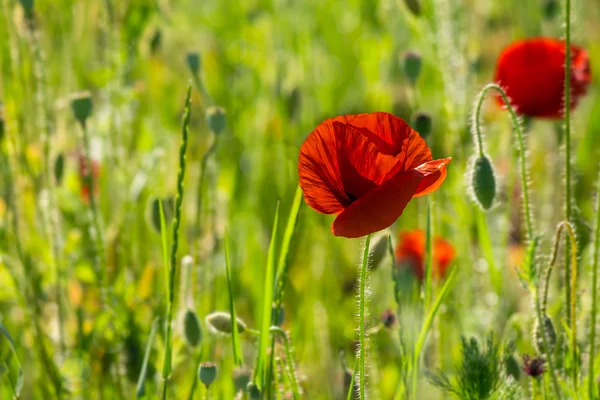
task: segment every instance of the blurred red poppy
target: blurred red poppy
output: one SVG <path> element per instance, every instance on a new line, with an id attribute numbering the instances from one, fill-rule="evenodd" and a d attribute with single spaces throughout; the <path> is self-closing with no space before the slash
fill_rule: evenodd
<path id="1" fill-rule="evenodd" d="M 411 268 L 415 276 L 421 281 L 425 278 L 425 262 L 426 236 L 424 231 L 420 230 L 413 231 L 406 231 L 401 233 L 399 242 L 395 250 L 396 261 L 398 266 L 407 266 Z M 452 245 L 448 241 L 441 237 L 434 237 L 432 245 L 433 250 L 432 277 L 436 279 L 440 279 L 444 277 L 448 268 L 455 256 L 455 251 Z"/>
<path id="2" fill-rule="evenodd" d="M 359 237 L 384 229 L 396 221 L 412 198 L 430 193 L 437 189 L 446 178 L 446 166 L 451 159 L 432 160 L 431 151 L 420 135 L 403 120 L 389 113 L 380 112 L 371 114 L 345 115 L 324 121 L 312 132 L 301 146 L 299 158 L 299 181 L 306 203 L 318 212 L 338 215 L 331 226 L 334 235 L 352 238 Z"/>
<path id="3" fill-rule="evenodd" d="M 88 166 L 85 155 L 83 153 L 79 153 L 78 158 L 79 169 L 80 185 L 80 196 L 86 203 L 89 202 L 90 195 L 90 191 Z M 96 195 L 99 190 L 98 180 L 100 173 L 100 163 L 96 159 L 91 159 L 91 177 L 93 182 L 94 188 L 94 194 Z"/>
<path id="4" fill-rule="evenodd" d="M 494 80 L 504 88 L 513 106 L 519 114 L 532 117 L 553 118 L 559 118 L 563 115 L 564 101 L 565 45 L 564 41 L 550 38 L 533 38 L 514 42 L 503 50 L 497 61 L 495 76 Z M 572 46 L 571 54 L 572 58 L 571 79 L 571 109 L 576 106 L 580 97 L 584 95 L 591 80 L 589 57 L 585 50 L 576 46 Z M 501 98 L 497 97 L 498 104 L 504 105 Z"/>

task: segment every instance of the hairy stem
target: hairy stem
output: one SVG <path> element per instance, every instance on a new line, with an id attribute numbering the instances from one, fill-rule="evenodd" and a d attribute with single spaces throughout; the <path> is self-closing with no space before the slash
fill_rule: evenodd
<path id="1" fill-rule="evenodd" d="M 597 306 L 597 285 L 598 263 L 600 248 L 600 193 L 598 193 L 596 199 L 596 223 L 594 241 L 593 263 L 592 270 L 592 304 L 590 330 L 590 341 L 588 359 L 589 357 L 588 376 L 588 390 L 590 399 L 594 399 L 595 389 L 595 381 L 594 364 L 596 324 Z M 599 175 L 598 188 L 600 188 L 600 177 Z"/>
<path id="2" fill-rule="evenodd" d="M 366 236 L 360 272 L 359 306 L 359 367 L 359 377 L 360 399 L 362 400 L 366 399 L 366 370 L 365 366 L 366 352 L 366 334 L 365 323 L 366 305 L 365 292 L 367 276 L 370 239 L 370 234 Z"/>

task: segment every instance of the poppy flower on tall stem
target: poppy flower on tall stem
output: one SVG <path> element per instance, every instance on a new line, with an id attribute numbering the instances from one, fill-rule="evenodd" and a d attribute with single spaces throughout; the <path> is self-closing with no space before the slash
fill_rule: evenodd
<path id="1" fill-rule="evenodd" d="M 531 117 L 546 118 L 561 118 L 564 111 L 564 105 L 566 45 L 564 41 L 551 38 L 540 37 L 516 41 L 505 48 L 500 55 L 497 61 L 494 81 L 503 87 L 517 113 Z M 572 67 L 570 75 L 571 93 L 570 108 L 575 108 L 579 100 L 586 92 L 591 80 L 590 64 L 587 52 L 580 47 L 572 45 L 571 50 Z M 499 105 L 504 106 L 502 99 L 499 95 L 497 101 Z"/>
<path id="2" fill-rule="evenodd" d="M 396 247 L 395 252 L 396 261 L 399 268 L 408 267 L 419 281 L 423 281 L 425 274 L 426 233 L 422 230 L 413 230 L 400 233 L 400 239 Z M 455 256 L 455 250 L 451 243 L 439 236 L 433 238 L 432 271 L 432 277 L 435 279 L 440 279 L 444 277 Z"/>
<path id="3" fill-rule="evenodd" d="M 412 198 L 428 194 L 439 188 L 446 176 L 446 165 L 451 161 L 450 157 L 433 161 L 430 149 L 420 135 L 403 120 L 389 113 L 378 112 L 371 114 L 345 115 L 325 120 L 309 135 L 301 147 L 299 158 L 299 183 L 303 191 L 306 203 L 320 213 L 337 215 L 331 228 L 334 235 L 352 238 L 360 237 L 386 228 L 395 222 Z"/>

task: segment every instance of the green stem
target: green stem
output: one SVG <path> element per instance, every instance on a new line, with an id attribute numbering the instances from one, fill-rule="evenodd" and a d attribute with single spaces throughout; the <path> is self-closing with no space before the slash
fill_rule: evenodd
<path id="1" fill-rule="evenodd" d="M 549 372 L 551 377 L 553 392 L 554 390 L 555 399 L 560 400 L 562 399 L 561 391 L 559 385 L 554 366 L 552 351 L 549 345 L 548 339 L 546 335 L 546 329 L 541 329 L 541 335 L 549 367 Z M 540 302 L 538 295 L 538 291 L 534 289 L 533 293 L 536 310 L 538 321 L 544 321 L 544 316 L 543 318 Z"/>
<path id="2" fill-rule="evenodd" d="M 279 335 L 282 338 L 284 345 L 289 372 L 291 387 L 292 385 L 293 400 L 300 400 L 300 391 L 296 376 L 295 371 L 293 360 L 293 355 L 291 347 L 287 333 L 281 328 L 273 325 L 270 329 L 270 333 Z"/>
<path id="3" fill-rule="evenodd" d="M 595 381 L 594 364 L 596 324 L 597 306 L 597 285 L 598 263 L 598 259 L 600 255 L 600 194 L 598 194 L 596 200 L 596 224 L 594 240 L 594 247 L 592 273 L 592 305 L 590 331 L 590 345 L 589 349 L 588 384 L 589 398 L 593 400 L 595 393 Z M 600 188 L 600 177 L 599 175 L 598 187 Z"/>
<path id="4" fill-rule="evenodd" d="M 166 316 L 166 345 L 165 356 L 163 366 L 163 377 L 164 381 L 163 392 L 163 400 L 167 398 L 167 390 L 169 379 L 172 369 L 171 361 L 172 351 L 172 315 L 175 298 L 175 279 L 177 268 L 177 254 L 179 242 L 179 232 L 181 221 L 181 217 L 182 201 L 184 193 L 184 181 L 186 165 L 186 155 L 189 131 L 189 126 L 191 111 L 191 84 L 188 84 L 185 105 L 185 111 L 182 120 L 182 137 L 179 154 L 179 168 L 177 176 L 177 192 L 175 204 L 175 213 L 173 223 L 173 240 L 170 255 L 170 268 L 168 282 L 168 302 Z"/>
<path id="5" fill-rule="evenodd" d="M 366 237 L 360 273 L 359 310 L 359 340 L 360 344 L 358 349 L 359 355 L 359 379 L 360 399 L 363 400 L 366 398 L 366 374 L 365 370 L 366 346 L 365 313 L 366 303 L 365 295 L 367 275 L 369 252 L 370 239 L 371 237 L 369 233 Z"/>
<path id="6" fill-rule="evenodd" d="M 473 118 L 474 134 L 477 145 L 477 150 L 480 156 L 484 156 L 480 118 L 484 98 L 488 91 L 493 90 L 497 91 L 500 95 L 510 115 L 513 127 L 517 136 L 519 152 L 520 168 L 522 189 L 523 195 L 524 211 L 526 222 L 527 236 L 528 242 L 534 239 L 533 226 L 530 207 L 529 196 L 529 186 L 527 177 L 526 150 L 524 136 L 522 128 L 518 118 L 504 90 L 498 84 L 490 83 L 481 90 L 476 103 L 476 111 Z"/>
<path id="7" fill-rule="evenodd" d="M 202 210 L 202 206 L 204 195 L 204 188 L 206 177 L 206 170 L 208 161 L 211 155 L 215 152 L 218 142 L 219 135 L 214 135 L 213 142 L 209 148 L 205 153 L 202 158 L 200 164 L 200 173 L 198 187 L 197 191 L 196 206 L 196 228 L 201 229 Z"/>

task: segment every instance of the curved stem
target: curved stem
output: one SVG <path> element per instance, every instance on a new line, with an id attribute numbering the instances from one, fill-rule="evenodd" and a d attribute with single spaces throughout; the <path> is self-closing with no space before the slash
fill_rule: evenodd
<path id="1" fill-rule="evenodd" d="M 533 227 L 530 208 L 529 197 L 529 190 L 527 176 L 526 153 L 524 137 L 523 131 L 516 114 L 504 90 L 498 84 L 490 83 L 482 89 L 478 97 L 476 105 L 476 111 L 473 118 L 474 134 L 477 145 L 477 150 L 480 156 L 484 156 L 480 119 L 481 112 L 484 98 L 488 91 L 493 90 L 497 91 L 503 100 L 510 115 L 513 127 L 517 136 L 519 153 L 524 209 L 526 222 L 527 236 L 528 241 L 533 240 Z"/>
<path id="2" fill-rule="evenodd" d="M 292 389 L 293 396 L 294 400 L 298 400 L 301 398 L 300 395 L 299 385 L 297 381 L 293 360 L 292 348 L 291 347 L 288 335 L 284 330 L 279 327 L 275 326 L 271 326 L 270 331 L 272 334 L 276 334 L 280 336 L 283 340 L 285 349 L 289 372 Z"/>
<path id="3" fill-rule="evenodd" d="M 596 324 L 597 304 L 597 285 L 598 261 L 600 250 L 600 192 L 596 199 L 596 224 L 594 240 L 594 247 L 592 273 L 592 305 L 590 329 L 590 344 L 589 351 L 588 382 L 589 398 L 593 400 L 595 392 L 595 381 L 594 364 Z M 600 187 L 600 177 L 599 175 L 598 187 Z"/>
<path id="4" fill-rule="evenodd" d="M 367 276 L 369 251 L 370 239 L 370 234 L 366 236 L 360 274 L 359 305 L 359 365 L 359 378 L 360 400 L 364 400 L 366 397 L 366 384 L 365 359 L 366 347 L 365 311 L 366 305 L 365 292 Z"/>

